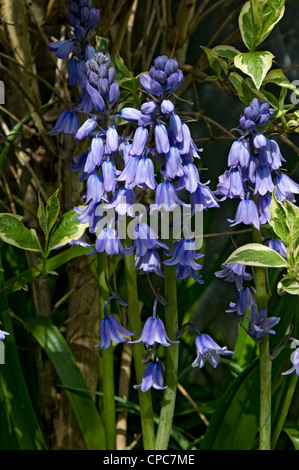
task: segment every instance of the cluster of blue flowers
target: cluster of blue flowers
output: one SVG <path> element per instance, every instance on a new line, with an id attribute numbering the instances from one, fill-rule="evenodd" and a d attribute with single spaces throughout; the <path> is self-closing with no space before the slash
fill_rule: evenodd
<path id="1" fill-rule="evenodd" d="M 61 133 L 73 134 L 78 141 L 88 139 L 89 149 L 74 158 L 72 169 L 78 172 L 80 181 L 85 184 L 85 190 L 83 206 L 75 208 L 78 213 L 78 221 L 88 225 L 90 237 L 96 240 L 91 244 L 93 253 L 103 252 L 109 255 L 134 256 L 136 269 L 140 274 L 154 273 L 164 277 L 163 264 L 175 266 L 177 279 L 193 278 L 199 283 L 203 282 L 198 272 L 202 267 L 197 261 L 202 255 L 198 253 L 196 241 L 186 236 L 182 226 L 172 228 L 177 231 L 172 251 L 147 221 L 150 216 L 158 218 L 161 211 L 172 212 L 176 207 L 188 209 L 191 218 L 198 211 L 219 207 L 218 201 L 206 182 L 201 182 L 195 160 L 200 158 L 199 153 L 203 150 L 197 148 L 192 138 L 186 119 L 179 116 L 175 109 L 173 94 L 183 82 L 183 75 L 176 60 L 163 55 L 156 58 L 149 72 L 139 76 L 144 99 L 140 109 L 124 107 L 118 111 L 120 91 L 115 69 L 108 53 L 96 52 L 90 43 L 90 31 L 98 25 L 99 11 L 90 8 L 90 0 L 74 0 L 69 3 L 70 32 L 68 39 L 50 44 L 50 48 L 60 58 L 68 58 L 69 85 L 79 85 L 82 91 L 81 102 L 60 116 L 51 134 Z M 129 343 L 141 342 L 146 345 L 145 363 L 147 363 L 141 384 L 134 387 L 146 391 L 151 387 L 163 389 L 163 367 L 157 356 L 157 345 L 168 347 L 175 342 L 168 337 L 163 322 L 156 314 L 158 300 L 166 305 L 160 295 L 155 296 L 153 315 L 146 320 L 140 338 Z M 113 293 L 106 302 L 99 329 L 100 341 L 97 346 L 106 349 L 112 342 L 117 344 L 128 340 L 134 333 L 125 329 L 114 316 L 107 313 L 107 305 L 113 299 L 122 305 L 126 305 L 118 294 Z M 199 333 L 196 341 L 197 357 L 193 365 L 201 368 L 207 359 L 215 368 L 219 362 L 221 354 L 232 354 L 216 344 L 211 337 Z M 135 223 L 130 237 L 132 241 L 130 248 L 123 247 L 122 221 L 128 215 Z M 141 195 L 150 193 L 154 204 L 143 206 L 142 214 L 136 215 L 135 202 L 143 202 Z M 119 133 L 119 123 L 125 120 L 135 128 L 129 136 Z M 77 110 L 86 115 L 86 119 L 81 126 Z M 104 217 L 110 210 L 113 214 L 110 218 Z M 88 246 L 87 240 L 79 242 Z M 166 261 L 161 261 L 161 253 Z"/>
<path id="2" fill-rule="evenodd" d="M 234 220 L 229 220 L 232 226 L 242 223 L 259 228 L 265 224 L 270 224 L 270 205 L 274 188 L 277 199 L 281 201 L 286 199 L 295 203 L 295 194 L 299 194 L 299 185 L 292 180 L 289 176 L 280 171 L 283 162 L 285 162 L 276 141 L 266 136 L 262 126 L 268 124 L 273 113 L 268 103 L 263 103 L 256 98 L 244 109 L 244 113 L 240 118 L 240 138 L 232 144 L 228 157 L 228 168 L 219 179 L 215 194 L 222 196 L 222 200 L 236 198 L 241 200 L 238 206 Z M 214 274 L 228 282 L 235 282 L 238 292 L 236 302 L 231 302 L 227 312 L 236 312 L 241 316 L 250 311 L 249 325 L 248 332 L 256 342 L 260 342 L 267 333 L 276 333 L 271 328 L 279 322 L 280 318 L 274 317 L 267 317 L 267 311 L 263 308 L 261 312 L 257 310 L 252 288 L 244 285 L 244 281 L 250 281 L 252 277 L 243 266 L 237 263 L 231 263 L 226 266 L 222 265 L 222 270 Z M 268 246 L 286 257 L 286 247 L 279 239 L 267 240 Z"/>

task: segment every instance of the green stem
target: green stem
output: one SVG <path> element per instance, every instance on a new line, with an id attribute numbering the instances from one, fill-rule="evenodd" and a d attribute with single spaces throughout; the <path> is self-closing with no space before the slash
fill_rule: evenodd
<path id="1" fill-rule="evenodd" d="M 259 446 L 259 450 L 271 450 L 271 404 L 272 386 L 271 382 L 272 368 L 272 364 L 270 359 L 269 344 L 269 335 L 266 335 L 263 339 L 259 346 L 260 379 L 260 423 Z M 257 302 L 257 307 L 259 311 L 263 308 L 267 308 L 267 297 L 266 274 L 265 269 L 261 267 L 255 267 L 255 278 Z M 261 243 L 262 239 L 260 232 L 253 227 L 253 241 L 257 243 Z"/>
<path id="2" fill-rule="evenodd" d="M 106 446 L 107 450 L 116 450 L 116 425 L 115 404 L 114 371 L 113 347 L 112 344 L 106 349 L 102 349 L 102 378 L 103 398 L 104 420 L 105 426 Z M 98 274 L 99 296 L 99 302 L 100 318 L 103 318 L 104 314 L 104 305 L 110 294 L 106 283 L 105 274 L 108 268 L 107 259 L 107 255 L 104 253 L 98 253 Z"/>
<path id="3" fill-rule="evenodd" d="M 166 360 L 165 383 L 167 387 L 163 394 L 160 416 L 155 445 L 155 450 L 167 450 L 171 431 L 175 407 L 177 384 L 179 349 L 179 344 L 173 344 L 166 349 Z M 175 266 L 165 266 L 165 297 L 168 303 L 165 309 L 165 324 L 167 333 L 171 340 L 173 339 L 178 331 L 177 293 Z"/>
<path id="4" fill-rule="evenodd" d="M 130 330 L 134 332 L 137 339 L 140 335 L 141 331 L 141 322 L 139 308 L 137 284 L 134 256 L 126 255 L 125 258 L 125 268 L 127 287 L 128 315 L 129 325 Z M 142 393 L 139 387 L 138 394 L 140 407 L 141 423 L 143 439 L 143 444 L 144 450 L 153 450 L 155 442 L 155 433 L 153 412 L 151 396 L 150 390 Z M 133 352 L 133 357 L 137 384 L 141 383 L 144 370 L 145 367 L 142 361 L 144 357 L 144 346 L 140 343 L 132 344 Z"/>

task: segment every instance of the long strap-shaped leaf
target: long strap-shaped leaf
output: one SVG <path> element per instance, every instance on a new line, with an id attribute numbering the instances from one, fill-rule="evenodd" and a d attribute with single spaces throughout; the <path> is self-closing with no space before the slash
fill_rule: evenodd
<path id="1" fill-rule="evenodd" d="M 57 328 L 48 318 L 39 316 L 26 320 L 26 324 L 34 337 L 47 354 L 55 369 L 60 382 L 67 389 L 65 389 L 77 420 L 88 450 L 105 450 L 105 438 L 104 427 L 98 412 L 90 394 L 72 390 L 73 389 L 79 389 L 88 390 L 86 384 L 73 355 L 66 341 Z"/>
<path id="2" fill-rule="evenodd" d="M 46 446 L 45 441 L 39 426 L 32 404 L 24 378 L 15 343 L 5 292 L 0 292 L 0 317 L 3 324 L 2 328 L 10 334 L 4 340 L 5 356 L 5 364 L 0 364 L 0 428 L 1 432 L 0 443 L 0 449 L 7 450 L 45 450 Z M 4 282 L 3 272 L 0 271 L 0 287 Z M 1 254 L 0 256 L 0 269 L 2 266 Z"/>

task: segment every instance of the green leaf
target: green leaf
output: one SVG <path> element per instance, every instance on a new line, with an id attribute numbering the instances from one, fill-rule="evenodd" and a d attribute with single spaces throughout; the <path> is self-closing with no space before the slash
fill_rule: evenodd
<path id="1" fill-rule="evenodd" d="M 39 199 L 39 205 L 37 214 L 39 221 L 40 226 L 46 236 L 48 236 L 51 230 L 55 224 L 57 220 L 59 214 L 60 206 L 59 201 L 57 196 L 59 189 L 57 189 L 55 193 L 48 199 L 46 208 L 40 196 L 40 194 L 38 195 Z"/>
<path id="2" fill-rule="evenodd" d="M 288 435 L 292 442 L 294 446 L 295 450 L 299 450 L 299 431 L 298 429 L 288 428 L 283 428 L 283 431 Z"/>
<path id="3" fill-rule="evenodd" d="M 37 316 L 30 319 L 26 320 L 26 324 L 34 337 L 49 357 L 54 367 L 60 382 L 66 388 L 66 392 L 77 420 L 88 450 L 105 450 L 105 439 L 104 428 L 95 404 L 90 395 L 83 392 L 77 392 L 70 389 L 73 388 L 88 390 L 76 361 L 67 343 L 55 325 L 47 317 Z"/>
<path id="4" fill-rule="evenodd" d="M 286 241 L 293 245 L 299 237 L 299 208 L 287 200 L 285 200 L 284 203 L 286 215 L 286 222 L 289 229 L 289 240 Z"/>
<path id="5" fill-rule="evenodd" d="M 95 50 L 98 52 L 107 52 L 109 49 L 109 39 L 107 38 L 96 35 L 95 38 L 96 43 Z"/>
<path id="6" fill-rule="evenodd" d="M 88 224 L 82 224 L 77 221 L 78 213 L 73 209 L 64 214 L 64 215 L 55 228 L 50 238 L 49 247 L 50 250 L 56 248 L 61 247 L 65 245 L 71 241 L 79 239 L 83 234 L 85 230 L 88 226 Z"/>
<path id="7" fill-rule="evenodd" d="M 275 195 L 275 191 L 274 189 L 270 206 L 270 214 L 271 212 L 270 222 L 273 229 L 276 234 L 282 241 L 286 243 L 289 233 L 288 226 L 286 220 L 286 215 L 285 206 L 279 201 L 277 199 Z"/>
<path id="8" fill-rule="evenodd" d="M 281 69 L 274 69 L 269 72 L 266 76 L 264 80 L 263 84 L 271 83 L 275 84 L 283 88 L 285 88 L 289 89 L 293 91 L 298 95 L 299 95 L 299 91 L 297 87 L 292 84 L 286 77 Z"/>
<path id="9" fill-rule="evenodd" d="M 259 51 L 257 52 L 251 52 L 239 54 L 234 57 L 234 62 L 235 66 L 241 70 L 242 72 L 251 77 L 257 89 L 259 90 L 268 71 L 272 67 L 273 54 L 267 51 Z"/>
<path id="10" fill-rule="evenodd" d="M 203 49 L 207 56 L 209 63 L 210 67 L 215 71 L 218 77 L 221 77 L 221 72 L 223 69 L 226 74 L 228 70 L 228 69 L 226 61 L 225 61 L 219 57 L 218 53 L 217 53 L 212 49 L 206 48 L 208 47 L 201 46 L 202 50 Z"/>
<path id="11" fill-rule="evenodd" d="M 219 57 L 223 57 L 224 58 L 233 60 L 236 55 L 240 54 L 240 51 L 234 47 L 233 46 L 225 45 L 219 45 L 217 46 L 216 46 L 212 49 L 211 50 L 216 53 Z"/>
<path id="12" fill-rule="evenodd" d="M 260 267 L 269 267 L 280 268 L 287 267 L 288 265 L 287 261 L 278 253 L 268 247 L 258 243 L 250 243 L 239 248 L 233 252 L 225 262 L 224 264 L 235 263 L 239 263 L 245 265 Z"/>
<path id="13" fill-rule="evenodd" d="M 248 105 L 256 96 L 255 92 L 251 89 L 247 81 L 239 74 L 235 72 L 232 72 L 229 76 L 229 80 L 237 91 L 239 98 L 244 104 Z"/>
<path id="14" fill-rule="evenodd" d="M 10 332 L 3 343 L 5 350 L 5 364 L 1 364 L 0 383 L 0 430 L 1 434 L 0 445 L 0 450 L 45 450 L 47 447 L 36 416 L 26 384 L 18 353 L 17 349 L 5 291 L 1 291 L 4 284 L 4 280 L 3 269 L 0 272 L 0 320 L 4 327 L 5 331 Z M 0 268 L 2 268 L 2 259 L 0 255 Z M 0 250 L 3 249 L 1 241 L 0 243 Z"/>
<path id="15" fill-rule="evenodd" d="M 278 294 L 288 293 L 292 295 L 299 295 L 299 282 L 287 276 L 285 276 L 278 282 L 277 289 Z"/>
<path id="16" fill-rule="evenodd" d="M 255 51 L 256 47 L 264 41 L 271 32 L 275 25 L 283 16 L 285 9 L 284 5 L 285 1 L 283 0 L 252 0 L 245 3 L 239 15 L 239 27 L 242 39 L 247 48 L 252 52 Z"/>
<path id="17" fill-rule="evenodd" d="M 122 58 L 119 53 L 116 53 L 114 57 L 111 60 L 116 70 L 116 75 L 117 79 L 120 79 L 124 77 L 128 78 L 132 78 L 133 76 L 133 74 L 126 66 L 123 59 Z"/>
<path id="18" fill-rule="evenodd" d="M 129 78 L 125 77 L 120 80 L 119 81 L 119 86 L 125 89 L 130 91 L 134 94 L 136 93 L 140 86 L 140 83 L 138 78 L 137 77 L 133 77 Z"/>
<path id="19" fill-rule="evenodd" d="M 37 235 L 34 229 L 30 229 L 26 228 L 22 221 L 22 216 L 14 214 L 6 213 L 2 213 L 0 216 L 0 239 L 7 243 L 22 249 L 31 251 L 40 252 L 42 251 Z"/>

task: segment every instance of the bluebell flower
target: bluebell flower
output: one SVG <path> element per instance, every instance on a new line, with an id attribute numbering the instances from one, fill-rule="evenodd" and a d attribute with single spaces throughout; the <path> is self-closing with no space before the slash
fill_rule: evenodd
<path id="1" fill-rule="evenodd" d="M 88 202 L 91 200 L 94 202 L 100 202 L 103 196 L 104 193 L 103 176 L 97 173 L 94 173 L 89 176 L 87 180 L 86 191 L 86 202 Z"/>
<path id="2" fill-rule="evenodd" d="M 56 56 L 61 59 L 64 59 L 68 57 L 74 48 L 75 44 L 72 40 L 66 39 L 68 40 L 61 40 L 53 42 L 49 44 L 49 50 L 52 51 L 56 52 Z"/>
<path id="3" fill-rule="evenodd" d="M 146 321 L 144 325 L 139 339 L 130 342 L 130 344 L 133 344 L 141 342 L 147 345 L 154 345 L 156 342 L 166 347 L 170 346 L 170 343 L 174 344 L 180 341 L 173 341 L 168 338 L 163 322 L 160 318 L 155 316 L 150 316 Z"/>
<path id="4" fill-rule="evenodd" d="M 121 109 L 120 114 L 122 118 L 128 121 L 138 121 L 140 118 L 142 113 L 141 112 L 141 111 L 134 108 L 129 107 L 125 107 Z"/>
<path id="5" fill-rule="evenodd" d="M 82 94 L 82 96 L 81 101 L 77 107 L 78 112 L 80 110 L 87 114 L 90 114 L 93 109 L 93 104 L 91 99 L 85 88 L 84 87 Z"/>
<path id="6" fill-rule="evenodd" d="M 161 260 L 157 250 L 155 249 L 149 249 L 145 254 L 145 255 L 140 257 L 138 256 L 135 257 L 135 264 L 136 270 L 138 270 L 140 274 L 144 274 L 152 272 L 157 274 L 159 276 L 164 277 L 164 275 L 161 268 Z"/>
<path id="7" fill-rule="evenodd" d="M 184 173 L 182 177 L 180 179 L 180 188 L 184 188 L 191 193 L 194 193 L 197 189 L 200 183 L 200 180 L 197 168 L 196 167 L 192 162 L 188 162 L 188 163 L 183 164 L 183 169 Z"/>
<path id="8" fill-rule="evenodd" d="M 103 113 L 106 107 L 106 104 L 102 96 L 99 91 L 95 88 L 87 81 L 86 86 L 86 90 L 90 97 L 94 107 L 99 113 Z"/>
<path id="9" fill-rule="evenodd" d="M 243 199 L 245 196 L 245 189 L 241 171 L 240 171 L 238 167 L 233 167 L 229 172 L 229 187 L 228 191 L 226 195 L 230 198 L 239 198 Z"/>
<path id="10" fill-rule="evenodd" d="M 140 388 L 142 392 L 146 392 L 148 390 L 152 387 L 156 389 L 163 390 L 168 387 L 163 386 L 163 366 L 159 360 L 155 359 L 155 360 L 150 362 L 146 365 L 145 370 L 142 376 L 142 383 L 139 385 L 134 385 L 133 388 L 136 389 Z"/>
<path id="11" fill-rule="evenodd" d="M 271 239 L 267 241 L 267 246 L 272 249 L 279 253 L 281 256 L 286 258 L 287 256 L 287 249 L 285 244 L 279 239 Z"/>
<path id="12" fill-rule="evenodd" d="M 200 334 L 196 337 L 195 344 L 196 344 L 197 356 L 195 360 L 192 364 L 193 367 L 198 367 L 200 370 L 204 365 L 207 360 L 215 369 L 217 367 L 220 361 L 220 355 L 232 355 L 234 352 L 227 350 L 227 347 L 221 347 L 207 334 Z"/>
<path id="13" fill-rule="evenodd" d="M 252 305 L 256 306 L 256 303 L 254 298 L 252 292 L 251 288 L 247 287 L 242 287 L 240 291 L 238 291 L 237 298 L 236 302 L 230 302 L 230 309 L 226 310 L 227 313 L 236 312 L 240 315 L 245 315 L 246 311 L 250 309 Z"/>
<path id="14" fill-rule="evenodd" d="M 172 139 L 174 143 L 182 142 L 183 138 L 183 133 L 182 122 L 179 116 L 174 112 L 170 116 L 169 120 L 169 124 L 170 134 Z"/>
<path id="15" fill-rule="evenodd" d="M 132 210 L 132 206 L 135 202 L 135 197 L 136 199 L 135 192 L 131 189 L 123 188 L 119 188 L 117 192 L 114 194 L 111 202 L 103 205 L 103 209 L 109 209 L 114 208 L 119 215 L 123 215 L 127 214 L 131 217 L 133 217 L 134 213 Z"/>
<path id="16" fill-rule="evenodd" d="M 95 233 L 97 225 L 97 224 L 103 217 L 102 212 L 98 213 L 97 208 L 102 205 L 100 204 L 102 203 L 96 203 L 92 201 L 87 205 L 82 208 L 76 207 L 74 208 L 76 212 L 80 214 L 78 218 L 77 216 L 77 221 L 83 224 L 87 224 L 88 222 L 89 228 L 89 232 L 91 233 Z"/>
<path id="17" fill-rule="evenodd" d="M 261 225 L 263 225 L 267 223 L 270 223 L 271 214 L 270 210 L 270 206 L 272 198 L 272 195 L 268 195 L 266 194 L 258 199 L 258 207 L 260 215 L 259 220 Z"/>
<path id="18" fill-rule="evenodd" d="M 110 315 L 101 319 L 99 329 L 100 342 L 96 346 L 100 345 L 102 349 L 106 349 L 110 346 L 111 342 L 117 344 L 128 341 L 125 336 L 134 336 L 134 333 L 127 330 L 118 322 L 114 316 Z"/>
<path id="19" fill-rule="evenodd" d="M 115 192 L 117 182 L 116 181 L 116 177 L 117 171 L 114 163 L 110 157 L 108 157 L 102 164 L 103 185 L 104 189 L 107 193 L 110 192 Z"/>
<path id="20" fill-rule="evenodd" d="M 75 135 L 75 138 L 78 140 L 82 140 L 88 137 L 96 127 L 97 125 L 97 121 L 96 117 L 92 117 L 92 118 L 87 119 L 83 124 L 78 130 Z"/>
<path id="21" fill-rule="evenodd" d="M 169 266 L 178 264 L 185 267 L 191 267 L 194 271 L 199 270 L 203 267 L 194 261 L 204 256 L 204 255 L 196 252 L 196 243 L 194 240 L 183 238 L 175 244 L 174 248 L 171 255 L 170 259 L 164 262 L 164 264 Z M 165 253 L 169 256 L 170 256 L 170 253 Z"/>
<path id="22" fill-rule="evenodd" d="M 295 371 L 297 376 L 299 376 L 299 347 L 297 347 L 294 352 L 293 352 L 291 357 L 293 365 L 288 371 L 282 373 L 282 375 L 286 375 L 291 373 Z"/>
<path id="23" fill-rule="evenodd" d="M 280 174 L 276 173 L 276 175 L 274 178 L 274 186 L 276 186 L 275 192 L 276 196 L 279 200 L 288 199 L 294 195 L 295 194 L 299 194 L 299 185 L 292 180 L 288 175 L 281 173 Z"/>
<path id="24" fill-rule="evenodd" d="M 256 171 L 256 175 L 255 188 L 254 194 L 259 194 L 263 196 L 268 192 L 272 192 L 274 188 L 273 182 L 272 180 L 270 168 L 267 166 L 258 166 Z"/>
<path id="25" fill-rule="evenodd" d="M 169 100 L 163 100 L 161 104 L 161 111 L 162 113 L 167 115 L 173 113 L 174 111 L 174 104 Z"/>
<path id="26" fill-rule="evenodd" d="M 254 201 L 250 200 L 248 196 L 247 198 L 242 200 L 239 204 L 236 213 L 235 220 L 228 219 L 231 224 L 230 226 L 234 226 L 240 223 L 244 223 L 246 225 L 254 225 L 258 230 L 260 227 L 259 216 L 257 207 Z"/>
<path id="27" fill-rule="evenodd" d="M 87 177 L 85 170 L 84 170 L 88 154 L 88 152 L 84 152 L 79 156 L 74 156 L 73 159 L 74 163 L 71 163 L 70 166 L 73 171 L 77 171 L 80 173 L 79 174 L 78 178 L 80 182 L 83 182 Z"/>
<path id="28" fill-rule="evenodd" d="M 215 196 L 208 186 L 209 181 L 208 183 L 199 183 L 198 186 L 194 192 L 190 193 L 190 200 L 192 213 L 194 213 L 201 205 L 203 210 L 210 208 L 218 208 L 219 206 L 217 198 Z"/>
<path id="29" fill-rule="evenodd" d="M 144 223 L 138 223 L 135 228 L 133 234 L 135 253 L 137 257 L 144 257 L 149 250 L 155 250 L 159 248 L 170 249 L 165 243 L 161 241 L 156 233 L 148 224 Z"/>
<path id="30" fill-rule="evenodd" d="M 157 152 L 161 154 L 166 153 L 169 151 L 169 139 L 167 129 L 165 125 L 163 124 L 157 124 L 155 127 L 155 141 Z"/>
<path id="31" fill-rule="evenodd" d="M 138 156 L 142 156 L 143 152 L 145 149 L 148 138 L 148 131 L 146 127 L 142 126 L 137 128 L 134 134 L 132 145 L 130 152 L 131 155 Z"/>
<path id="32" fill-rule="evenodd" d="M 104 146 L 102 138 L 97 135 L 93 138 L 91 142 L 90 153 L 93 161 L 96 167 L 98 167 L 102 164 L 102 160 L 104 152 Z"/>
<path id="33" fill-rule="evenodd" d="M 239 139 L 239 140 L 234 142 L 231 147 L 230 150 L 228 157 L 228 166 L 231 167 L 235 167 L 239 165 L 240 164 L 242 168 L 248 166 L 251 153 L 250 149 L 250 145 L 248 141 L 243 139 Z"/>
<path id="34" fill-rule="evenodd" d="M 151 205 L 151 213 L 156 210 L 160 210 L 163 209 L 167 211 L 173 211 L 177 205 L 185 205 L 179 198 L 176 192 L 176 190 L 173 184 L 165 179 L 164 181 L 158 185 L 156 189 L 155 200 L 155 205 Z"/>
<path id="35" fill-rule="evenodd" d="M 170 146 L 168 151 L 165 155 L 165 176 L 169 178 L 173 179 L 178 176 L 183 176 L 184 174 L 184 170 L 181 159 L 181 155 L 179 151 L 176 146 Z"/>
<path id="36" fill-rule="evenodd" d="M 106 227 L 97 234 L 96 242 L 95 243 L 94 252 L 104 252 L 108 255 L 114 255 L 123 256 L 130 253 L 132 251 L 132 247 L 124 249 L 119 238 L 117 230 L 113 228 L 108 226 Z"/>
<path id="37" fill-rule="evenodd" d="M 254 131 L 257 126 L 263 126 L 267 124 L 272 116 L 274 111 L 268 103 L 262 103 L 258 98 L 254 98 L 251 102 L 249 106 L 244 109 L 244 114 L 241 116 L 240 121 L 241 128 L 248 132 Z"/>
<path id="38" fill-rule="evenodd" d="M 249 321 L 248 329 L 248 333 L 254 341 L 258 342 L 258 343 L 262 342 L 262 338 L 268 334 L 277 334 L 272 328 L 280 321 L 280 317 L 267 317 L 267 310 L 268 309 L 264 308 L 259 312 L 253 304 L 250 308 L 250 318 L 245 317 L 245 320 Z"/>
<path id="39" fill-rule="evenodd" d="M 248 281 L 252 280 L 252 275 L 246 272 L 246 266 L 239 263 L 230 263 L 226 265 L 221 265 L 222 270 L 215 272 L 215 276 L 219 278 L 224 278 L 224 281 L 229 282 L 235 282 L 237 289 L 240 290 L 242 289 L 244 280 Z"/>
<path id="40" fill-rule="evenodd" d="M 49 133 L 49 135 L 55 135 L 60 133 L 65 134 L 76 134 L 80 126 L 80 122 L 79 117 L 73 110 L 65 110 L 59 117 L 54 127 Z"/>
<path id="41" fill-rule="evenodd" d="M 1 330 L 0 331 L 0 341 L 3 341 L 5 338 L 5 336 L 11 334 L 5 331 Z"/>

